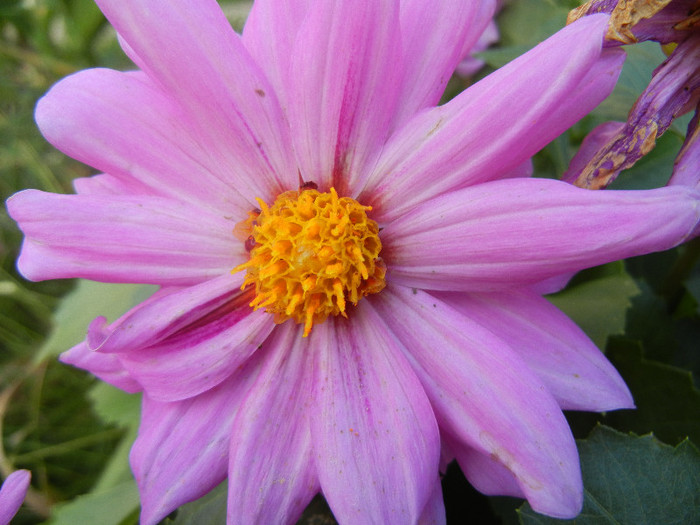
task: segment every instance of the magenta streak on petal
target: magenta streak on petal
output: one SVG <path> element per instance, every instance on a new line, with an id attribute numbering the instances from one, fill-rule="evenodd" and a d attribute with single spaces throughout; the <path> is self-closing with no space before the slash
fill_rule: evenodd
<path id="1" fill-rule="evenodd" d="M 261 310 L 254 313 L 248 306 L 250 295 L 229 288 L 232 283 L 240 284 L 240 278 L 226 275 L 197 287 L 157 295 L 133 309 L 109 327 L 104 326 L 104 318 L 98 318 L 91 324 L 87 342 L 102 355 L 117 354 L 119 366 L 128 372 L 130 378 L 137 381 L 151 398 L 157 401 L 176 401 L 197 395 L 217 385 L 239 369 L 268 336 L 275 326 L 272 317 Z"/>
<path id="2" fill-rule="evenodd" d="M 302 338 L 302 326 L 287 322 L 276 329 L 274 333 L 264 344 L 266 358 L 256 382 L 250 388 L 235 419 L 234 428 L 245 430 L 232 433 L 229 466 L 228 524 L 235 525 L 273 523 L 296 523 L 304 509 L 320 488 L 314 464 L 309 419 L 318 415 L 312 412 L 313 370 L 313 354 L 310 350 L 307 339 Z"/>
<path id="3" fill-rule="evenodd" d="M 261 310 L 253 312 L 247 305 L 250 297 L 244 296 L 242 301 L 233 300 L 208 314 L 203 318 L 151 346 L 120 354 L 121 363 L 143 387 L 145 392 L 155 401 L 176 401 L 194 396 L 213 388 L 241 368 L 271 333 L 275 326 L 272 316 Z"/>
<path id="4" fill-rule="evenodd" d="M 245 303 L 245 294 L 241 294 L 240 287 L 243 278 L 242 274 L 232 275 L 228 272 L 218 277 L 194 286 L 178 289 L 162 289 L 147 300 L 136 306 L 116 321 L 107 329 L 88 333 L 88 342 L 92 349 L 105 353 L 126 353 L 155 345 L 164 340 L 190 327 L 202 326 L 223 309 L 233 310 L 232 305 L 242 307 Z"/>
<path id="5" fill-rule="evenodd" d="M 352 324 L 339 316 L 314 327 L 311 337 L 311 349 L 315 356 L 314 392 L 315 400 L 311 428 L 317 469 L 323 492 L 338 522 L 397 524 L 416 522 L 430 497 L 438 470 L 440 443 L 434 415 L 424 391 L 400 350 L 400 345 L 386 329 L 384 322 L 371 307 L 368 300 L 362 300 L 353 312 Z"/>
<path id="6" fill-rule="evenodd" d="M 376 2 L 317 2 L 312 5 L 296 38 L 291 59 L 288 92 L 289 105 L 287 109 L 298 163 L 303 179 L 315 181 L 324 192 L 333 185 L 339 193 L 354 195 L 353 188 L 358 188 L 374 162 L 389 133 L 400 84 L 400 63 L 401 41 L 398 2 L 382 1 Z"/>

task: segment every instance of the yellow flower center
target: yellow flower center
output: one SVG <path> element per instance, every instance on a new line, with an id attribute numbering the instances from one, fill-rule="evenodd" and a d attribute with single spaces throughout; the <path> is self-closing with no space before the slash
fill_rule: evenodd
<path id="1" fill-rule="evenodd" d="M 381 245 L 377 223 L 366 216 L 371 206 L 363 206 L 353 199 L 346 197 L 339 198 L 334 188 L 328 193 L 302 188 L 280 194 L 271 207 L 258 198 L 260 209 L 250 213 L 248 219 L 237 226 L 238 233 L 250 233 L 245 246 L 250 249 L 250 260 L 233 269 L 233 273 L 246 269 L 247 273 L 242 287 L 255 286 L 255 297 L 249 305 L 255 309 L 262 308 L 275 315 L 275 322 L 281 323 L 291 318 L 298 323 L 304 323 L 304 337 L 309 334 L 314 323 L 322 323 L 330 315 L 342 315 L 347 318 L 346 305 L 350 301 L 354 306 L 364 296 L 381 291 L 385 286 L 385 267 L 379 256 Z"/>

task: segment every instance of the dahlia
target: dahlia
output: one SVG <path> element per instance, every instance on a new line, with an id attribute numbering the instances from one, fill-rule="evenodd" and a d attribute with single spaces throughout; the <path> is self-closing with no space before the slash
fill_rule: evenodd
<path id="1" fill-rule="evenodd" d="M 130 392 L 143 391 L 142 420 L 130 460 L 142 497 L 141 523 L 150 525 L 228 478 L 228 523 L 289 523 L 320 490 L 340 523 L 444 522 L 439 475 L 440 457 L 456 458 L 470 481 L 484 493 L 524 496 L 539 513 L 573 518 L 581 509 L 582 489 L 577 449 L 561 409 L 604 410 L 633 406 L 631 396 L 618 374 L 581 330 L 540 295 L 544 284 L 587 266 L 672 247 L 697 232 L 699 191 L 682 185 L 641 192 L 592 192 L 558 181 L 529 178 L 531 156 L 597 105 L 613 88 L 624 56 L 602 47 L 608 16 L 596 15 L 579 20 L 442 106 L 436 106 L 449 75 L 492 18 L 492 2 L 380 1 L 376 2 L 256 1 L 241 37 L 231 29 L 214 0 L 97 0 L 139 70 L 125 73 L 101 69 L 80 72 L 59 82 L 38 104 L 36 118 L 43 135 L 61 150 L 105 173 L 75 181 L 77 195 L 55 195 L 27 189 L 8 200 L 8 210 L 26 234 L 18 268 L 32 280 L 72 277 L 160 285 L 158 292 L 111 324 L 97 317 L 84 341 L 61 357 Z"/>

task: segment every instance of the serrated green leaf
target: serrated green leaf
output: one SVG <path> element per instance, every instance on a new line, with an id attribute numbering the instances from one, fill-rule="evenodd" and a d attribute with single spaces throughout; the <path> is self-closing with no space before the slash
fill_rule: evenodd
<path id="1" fill-rule="evenodd" d="M 87 525 L 91 524 L 110 525 L 120 525 L 139 508 L 139 498 L 136 483 L 132 480 L 118 485 L 109 490 L 102 492 L 96 492 L 81 496 L 70 502 L 56 505 L 52 518 L 47 525 Z"/>
<path id="2" fill-rule="evenodd" d="M 88 398 L 92 401 L 95 413 L 107 423 L 112 423 L 122 427 L 132 428 L 138 426 L 140 418 L 141 395 L 137 394 L 130 394 L 116 388 L 104 382 L 99 382 L 88 393 Z"/>
<path id="3" fill-rule="evenodd" d="M 55 314 L 53 331 L 37 355 L 36 360 L 40 361 L 48 357 L 55 356 L 77 344 L 85 338 L 87 328 L 91 321 L 100 315 L 104 316 L 111 322 L 153 293 L 157 287 L 146 285 L 107 284 L 81 280 L 75 289 L 63 299 Z"/>
<path id="4" fill-rule="evenodd" d="M 88 393 L 88 398 L 92 401 L 94 410 L 103 421 L 128 429 L 103 470 L 93 490 L 98 492 L 107 490 L 125 481 L 132 479 L 132 475 L 129 463 L 129 453 L 132 445 L 137 435 L 140 422 L 141 394 L 128 394 L 106 383 L 101 382 L 96 384 Z"/>
<path id="5" fill-rule="evenodd" d="M 227 482 L 224 482 L 203 497 L 193 502 L 187 504 L 179 508 L 174 519 L 166 519 L 165 525 L 199 525 L 203 524 L 212 525 L 226 525 L 227 497 Z"/>
<path id="6" fill-rule="evenodd" d="M 652 431 L 664 442 L 675 444 L 687 437 L 700 444 L 700 392 L 693 385 L 692 375 L 686 370 L 642 358 L 641 344 L 619 336 L 610 340 L 607 353 L 608 357 L 622 375 L 631 391 L 637 407 L 636 410 L 627 410 L 612 412 L 606 415 L 606 423 L 620 430 L 631 431 L 641 434 Z"/>
<path id="7" fill-rule="evenodd" d="M 641 292 L 632 278 L 617 266 L 605 265 L 616 269 L 616 274 L 608 275 L 572 286 L 559 293 L 548 298 L 552 303 L 563 311 L 578 324 L 600 349 L 604 349 L 609 336 L 624 333 L 626 314 L 627 309 L 631 306 L 631 299 Z"/>
<path id="8" fill-rule="evenodd" d="M 578 442 L 584 486 L 584 506 L 580 515 L 574 520 L 559 520 L 536 514 L 527 503 L 518 511 L 522 525 L 545 525 L 561 523 L 573 523 L 580 525 L 628 524 L 633 525 L 686 525 L 700 522 L 700 452 L 687 440 L 674 448 L 659 441 L 652 435 L 641 436 L 626 435 L 602 426 L 595 429 L 587 439 Z"/>
<path id="9" fill-rule="evenodd" d="M 131 448 L 137 436 L 138 428 L 133 428 L 127 432 L 118 445 L 107 462 L 91 492 L 102 492 L 110 489 L 120 484 L 133 479 L 133 476 L 129 462 L 129 456 Z"/>

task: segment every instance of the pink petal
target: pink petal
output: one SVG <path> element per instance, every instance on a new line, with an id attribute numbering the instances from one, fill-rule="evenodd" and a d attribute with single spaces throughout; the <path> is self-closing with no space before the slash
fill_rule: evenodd
<path id="1" fill-rule="evenodd" d="M 285 190 L 298 186 L 298 173 L 293 161 L 288 127 L 275 93 L 259 67 L 253 60 L 232 28 L 215 0 L 172 0 L 168 2 L 153 2 L 149 0 L 98 0 L 98 4 L 117 31 L 128 44 L 141 67 L 170 94 L 175 97 L 187 119 L 187 125 L 192 127 L 205 144 L 212 162 L 225 166 L 234 173 L 244 195 L 268 200 Z"/>
<path id="2" fill-rule="evenodd" d="M 530 290 L 540 295 L 544 295 L 556 293 L 564 289 L 577 272 L 573 271 L 553 276 L 530 286 Z"/>
<path id="3" fill-rule="evenodd" d="M 141 423 L 138 437 L 133 446 L 130 457 L 130 462 L 140 491 L 142 507 L 141 525 L 149 525 L 157 523 L 175 509 L 183 504 L 201 497 L 226 478 L 229 443 L 232 432 L 246 429 L 234 430 L 233 423 L 238 409 L 258 373 L 261 360 L 257 356 L 252 358 L 240 372 L 219 386 L 191 399 L 168 403 L 154 401 L 144 396 Z"/>
<path id="4" fill-rule="evenodd" d="M 30 484 L 31 474 L 29 470 L 18 470 L 11 473 L 4 481 L 0 490 L 0 525 L 8 525 L 19 509 L 23 502 Z"/>
<path id="5" fill-rule="evenodd" d="M 215 162 L 209 153 L 211 147 L 199 136 L 194 135 L 187 125 L 186 114 L 142 72 L 123 73 L 106 69 L 92 69 L 73 74 L 56 84 L 38 103 L 35 116 L 43 135 L 56 147 L 73 158 L 125 180 L 138 180 L 153 193 L 196 203 L 223 213 L 237 215 L 241 221 L 256 203 L 250 195 L 244 197 L 239 194 L 240 177 L 228 166 Z"/>
<path id="6" fill-rule="evenodd" d="M 455 445 L 454 449 L 457 460 L 464 475 L 477 490 L 486 495 L 507 496 L 525 498 L 526 495 L 518 484 L 517 478 L 498 458 L 488 454 L 483 454 L 468 446 Z"/>
<path id="7" fill-rule="evenodd" d="M 496 334 L 512 348 L 537 375 L 557 401 L 562 409 L 568 410 L 607 411 L 622 408 L 634 408 L 632 397 L 622 378 L 611 364 L 579 327 L 547 300 L 527 289 L 517 291 L 486 294 L 467 294 L 445 293 L 436 295 L 443 301 L 470 319 Z"/>
<path id="8" fill-rule="evenodd" d="M 495 20 L 491 20 L 477 40 L 473 45 L 465 50 L 462 61 L 457 65 L 456 74 L 463 77 L 471 77 L 484 66 L 485 62 L 482 60 L 473 56 L 473 54 L 486 50 L 492 45 L 499 41 L 500 35 Z M 503 3 L 497 1 L 497 5 Z"/>
<path id="9" fill-rule="evenodd" d="M 534 171 L 533 163 L 531 157 L 526 160 L 511 170 L 503 174 L 502 179 L 512 178 L 527 178 L 532 176 Z"/>
<path id="10" fill-rule="evenodd" d="M 601 56 L 601 44 L 608 16 L 600 15 L 585 18 L 565 28 L 535 48 L 466 90 L 447 104 L 420 113 L 393 136 L 387 144 L 361 196 L 362 201 L 374 206 L 375 220 L 385 221 L 398 216 L 424 200 L 447 191 L 484 181 L 501 178 L 526 160 L 595 107 L 613 89 L 625 55 L 617 50 L 607 50 Z"/>
<path id="11" fill-rule="evenodd" d="M 311 4 L 311 0 L 256 0 L 253 5 L 244 27 L 242 39 L 248 51 L 254 59 L 263 69 L 271 83 L 280 100 L 282 106 L 285 111 L 289 103 L 288 86 L 292 53 L 297 35 Z"/>
<path id="12" fill-rule="evenodd" d="M 76 193 L 84 195 L 123 195 L 148 194 L 157 195 L 157 192 L 134 179 L 123 177 L 118 177 L 108 174 L 98 174 L 93 176 L 74 179 L 73 184 Z"/>
<path id="13" fill-rule="evenodd" d="M 7 203 L 9 213 L 26 235 L 17 266 L 27 279 L 36 280 L 79 277 L 98 281 L 174 285 L 192 284 L 230 271 L 245 255 L 243 244 L 237 241 L 232 234 L 234 222 L 228 218 L 212 214 L 203 209 L 185 202 L 152 196 L 98 195 L 62 195 L 26 190 L 13 195 Z"/>
<path id="14" fill-rule="evenodd" d="M 312 5 L 296 38 L 291 63 L 288 92 L 288 111 L 294 144 L 303 180 L 315 181 L 325 191 L 333 185 L 341 194 L 352 194 L 354 189 L 360 187 L 388 135 L 395 108 L 400 75 L 401 41 L 398 2 L 382 0 L 377 2 L 317 2 Z"/>
<path id="15" fill-rule="evenodd" d="M 673 174 L 668 184 L 677 184 L 700 188 L 700 102 L 694 116 L 688 126 L 686 138 L 674 164 Z"/>
<path id="16" fill-rule="evenodd" d="M 453 2 L 447 1 L 427 2 L 423 0 L 403 0 L 401 4 L 400 20 L 403 49 L 403 79 L 400 86 L 398 114 L 395 125 L 400 126 L 420 110 L 437 105 L 449 79 L 467 50 L 472 48 L 495 12 L 495 1 L 491 0 L 475 2 Z"/>
<path id="17" fill-rule="evenodd" d="M 593 191 L 580 189 L 559 181 L 540 179 L 510 179 L 482 184 L 435 198 L 416 208 L 408 215 L 386 226 L 382 232 L 383 256 L 389 269 L 388 279 L 405 286 L 450 291 L 484 291 L 535 283 L 554 276 L 624 258 L 668 249 L 683 242 L 691 235 L 700 218 L 700 192 L 682 185 L 643 191 Z"/>
<path id="18" fill-rule="evenodd" d="M 441 481 L 438 476 L 435 481 L 433 487 L 430 497 L 424 508 L 418 521 L 418 525 L 441 525 L 446 523 L 446 518 Z"/>
<path id="19" fill-rule="evenodd" d="M 244 296 L 242 301 L 233 301 L 206 315 L 193 326 L 185 328 L 152 346 L 120 355 L 122 364 L 141 385 L 151 398 L 157 401 L 177 401 L 195 396 L 219 384 L 241 367 L 266 339 L 275 326 L 272 316 L 261 310 L 255 312 L 247 306 L 248 298 Z"/>
<path id="20" fill-rule="evenodd" d="M 316 357 L 315 378 L 316 417 L 311 418 L 311 429 L 316 456 L 316 464 L 323 492 L 336 518 L 342 523 L 415 523 L 430 498 L 438 470 L 440 442 L 434 416 L 423 389 L 401 353 L 397 341 L 385 330 L 383 321 L 365 300 L 352 313 L 351 322 L 337 317 L 313 328 L 311 345 Z"/>
<path id="21" fill-rule="evenodd" d="M 59 361 L 88 371 L 100 379 L 129 393 L 134 393 L 142 390 L 141 385 L 129 375 L 118 356 L 111 354 L 106 354 L 90 350 L 86 342 L 82 342 L 60 355 Z"/>
<path id="22" fill-rule="evenodd" d="M 295 523 L 308 503 L 319 490 L 319 483 L 314 465 L 309 420 L 314 414 L 309 412 L 313 382 L 313 354 L 309 351 L 307 340 L 302 339 L 300 326 L 288 323 L 278 327 L 260 351 L 265 353 L 265 363 L 255 383 L 250 389 L 236 417 L 234 427 L 243 430 L 232 434 L 229 467 L 228 524 Z"/>
<path id="23" fill-rule="evenodd" d="M 407 356 L 428 394 L 441 428 L 452 438 L 457 446 L 467 446 L 499 461 L 513 473 L 519 486 L 535 510 L 556 517 L 573 517 L 580 511 L 582 500 L 582 486 L 577 450 L 566 421 L 557 404 L 546 388 L 504 341 L 423 291 L 393 286 L 372 297 L 372 302 L 391 330 L 407 349 Z"/>
<path id="24" fill-rule="evenodd" d="M 87 340 L 91 349 L 106 353 L 127 353 L 153 346 L 190 329 L 201 328 L 224 313 L 231 311 L 238 307 L 245 308 L 246 296 L 239 290 L 243 279 L 241 274 L 233 275 L 228 272 L 218 277 L 193 286 L 182 288 L 164 288 L 129 311 L 108 327 L 103 326 L 98 317 L 89 328 Z"/>

